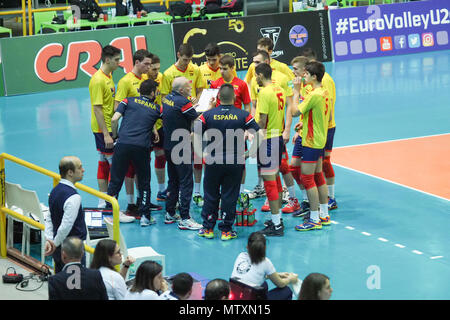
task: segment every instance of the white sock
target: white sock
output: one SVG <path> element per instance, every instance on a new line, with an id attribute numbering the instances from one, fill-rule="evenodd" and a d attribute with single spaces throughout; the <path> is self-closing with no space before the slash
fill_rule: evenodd
<path id="1" fill-rule="evenodd" d="M 202 184 L 198 183 L 195 183 L 194 181 L 194 193 L 196 194 L 200 194 L 200 185 Z"/>
<path id="2" fill-rule="evenodd" d="M 287 187 L 290 199 L 291 198 L 295 198 L 296 194 L 295 196 L 295 184 L 291 186 L 289 186 Z"/>
<path id="3" fill-rule="evenodd" d="M 331 199 L 334 199 L 335 197 L 335 185 L 333 184 L 334 185 L 330 185 L 326 186 L 328 187 L 328 194 Z"/>
<path id="4" fill-rule="evenodd" d="M 135 204 L 135 199 L 134 194 L 128 194 L 126 195 L 128 203 L 129 204 Z"/>
<path id="5" fill-rule="evenodd" d="M 98 207 L 99 208 L 105 208 L 106 206 L 106 201 L 103 199 L 99 198 Z M 107 192 L 102 192 L 105 194 L 107 194 Z"/>
<path id="6" fill-rule="evenodd" d="M 310 220 L 311 220 L 317 223 L 318 222 L 320 221 L 319 216 L 319 211 L 310 211 Z"/>
<path id="7" fill-rule="evenodd" d="M 258 185 L 261 186 L 263 185 L 263 180 L 261 176 L 258 176 Z"/>
<path id="8" fill-rule="evenodd" d="M 277 213 L 279 214 L 272 214 L 271 217 L 272 221 L 274 224 L 275 225 L 279 225 L 281 222 L 281 213 Z"/>
<path id="9" fill-rule="evenodd" d="M 165 183 L 160 184 L 159 182 L 158 184 L 158 189 L 161 193 L 162 192 L 165 190 Z"/>
<path id="10" fill-rule="evenodd" d="M 302 197 L 304 201 L 308 201 L 308 198 L 306 189 L 301 189 L 302 193 Z"/>
<path id="11" fill-rule="evenodd" d="M 241 184 L 240 187 L 240 193 L 244 193 L 245 191 L 245 184 Z"/>
<path id="12" fill-rule="evenodd" d="M 328 215 L 328 205 L 327 203 L 325 204 L 320 204 L 320 217 L 322 218 L 326 218 Z"/>

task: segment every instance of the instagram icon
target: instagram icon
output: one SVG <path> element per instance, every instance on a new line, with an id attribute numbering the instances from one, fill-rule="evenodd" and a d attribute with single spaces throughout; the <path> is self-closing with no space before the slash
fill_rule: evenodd
<path id="1" fill-rule="evenodd" d="M 422 43 L 424 47 L 429 47 L 434 46 L 434 38 L 432 33 L 423 33 L 422 36 Z"/>

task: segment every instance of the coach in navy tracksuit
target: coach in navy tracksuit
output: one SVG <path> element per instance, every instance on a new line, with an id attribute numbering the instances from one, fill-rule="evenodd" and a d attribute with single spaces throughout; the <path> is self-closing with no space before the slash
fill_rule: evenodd
<path id="1" fill-rule="evenodd" d="M 235 93 L 232 84 L 223 84 L 219 91 L 221 105 L 202 114 L 196 124 L 195 133 L 197 137 L 197 123 L 201 123 L 201 132 L 210 131 L 210 135 L 215 138 L 206 148 L 205 158 L 204 191 L 204 204 L 202 209 L 203 229 L 199 231 L 199 235 L 209 238 L 218 216 L 219 203 L 221 199 L 221 209 L 223 216 L 223 221 L 217 226 L 222 233 L 221 240 L 229 240 L 235 238 L 237 234 L 231 229 L 235 219 L 237 201 L 239 194 L 241 180 L 245 163 L 245 145 L 244 130 L 251 130 L 258 131 L 259 127 L 251 115 L 247 112 L 234 106 Z"/>
<path id="2" fill-rule="evenodd" d="M 108 187 L 108 195 L 117 196 L 122 186 L 130 161 L 134 164 L 136 171 L 140 198 L 142 198 L 138 211 L 141 226 L 146 226 L 155 223 L 150 214 L 150 151 L 153 128 L 156 121 L 162 117 L 162 108 L 154 102 L 156 90 L 158 84 L 152 80 L 146 80 L 141 85 L 139 91 L 141 96 L 124 99 L 118 106 L 116 111 L 111 120 L 113 139 L 117 136 L 118 120 L 123 117 L 118 135 L 117 142 L 115 146 L 111 169 L 111 178 Z M 157 134 L 154 138 L 158 139 Z"/>

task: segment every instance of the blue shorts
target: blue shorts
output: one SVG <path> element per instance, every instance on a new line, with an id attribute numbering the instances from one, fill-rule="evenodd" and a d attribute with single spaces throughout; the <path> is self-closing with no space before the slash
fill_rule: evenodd
<path id="1" fill-rule="evenodd" d="M 316 162 L 320 159 L 318 158 L 323 158 L 324 154 L 324 149 L 316 149 L 303 146 L 302 153 L 302 162 L 309 163 L 307 162 L 313 163 L 311 162 Z"/>
<path id="2" fill-rule="evenodd" d="M 334 136 L 336 128 L 336 127 L 332 128 L 329 128 L 327 134 L 327 139 L 325 147 L 325 151 L 330 152 L 332 151 L 333 146 Z"/>
<path id="3" fill-rule="evenodd" d="M 293 150 L 292 158 L 302 158 L 302 152 L 303 148 L 302 143 L 302 139 L 299 135 L 295 142 Z"/>
<path id="4" fill-rule="evenodd" d="M 107 149 L 105 146 L 103 133 L 94 133 L 95 141 L 97 150 L 101 153 L 104 154 L 111 155 L 114 153 L 114 149 Z M 110 131 L 110 135 L 112 136 L 112 134 Z"/>
<path id="5" fill-rule="evenodd" d="M 283 155 L 285 148 L 283 136 L 266 139 L 262 142 L 258 150 L 257 157 L 258 164 L 258 168 L 261 172 L 270 173 L 275 173 L 279 171 Z"/>

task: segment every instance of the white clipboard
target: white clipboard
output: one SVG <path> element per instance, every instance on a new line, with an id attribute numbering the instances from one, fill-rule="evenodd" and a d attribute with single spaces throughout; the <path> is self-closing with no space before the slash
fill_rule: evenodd
<path id="1" fill-rule="evenodd" d="M 197 112 L 204 112 L 208 110 L 209 109 L 209 105 L 211 98 L 216 98 L 218 93 L 219 89 L 203 89 L 197 106 L 196 109 Z"/>

